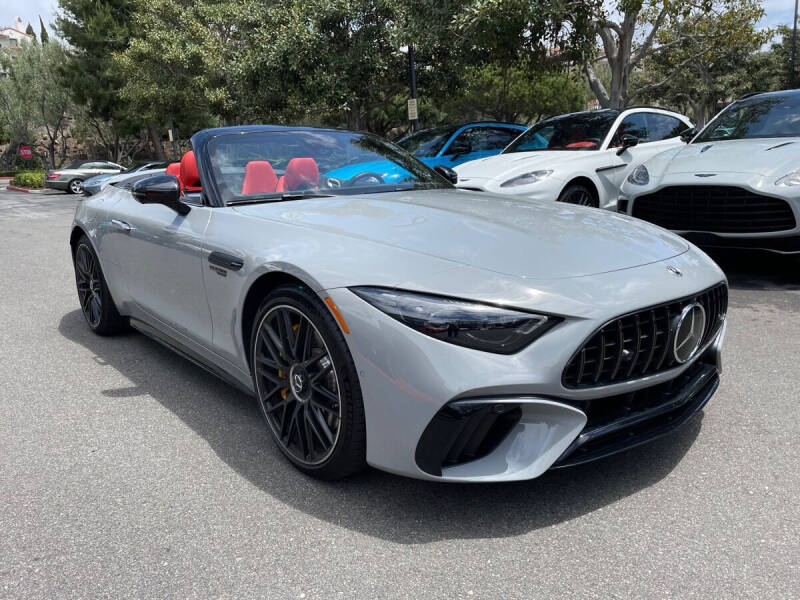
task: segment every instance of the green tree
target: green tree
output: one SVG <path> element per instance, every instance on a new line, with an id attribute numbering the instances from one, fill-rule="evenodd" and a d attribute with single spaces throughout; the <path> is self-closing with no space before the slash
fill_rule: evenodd
<path id="1" fill-rule="evenodd" d="M 71 103 L 69 92 L 61 84 L 58 74 L 68 60 L 64 48 L 58 43 L 43 45 L 23 43 L 13 61 L 6 55 L 4 67 L 9 76 L 0 81 L 0 111 L 9 127 L 13 143 L 36 142 L 39 137 L 38 131 L 44 131 L 44 143 L 37 144 L 46 155 L 50 166 L 54 169 L 64 158 L 64 132 Z M 57 156 L 57 149 L 61 150 L 61 156 Z"/>
<path id="2" fill-rule="evenodd" d="M 130 44 L 134 0 L 59 0 L 61 11 L 55 26 L 70 47 L 70 59 L 61 72 L 65 86 L 70 90 L 75 102 L 104 127 L 116 132 L 112 139 L 124 139 L 131 135 L 139 135 L 146 123 L 119 93 L 126 82 L 125 75 L 113 58 L 113 53 L 124 51 Z M 157 156 L 164 157 L 159 130 L 155 123 L 146 124 Z M 109 147 L 109 159 L 120 153 L 121 148 Z"/>
<path id="3" fill-rule="evenodd" d="M 444 110 L 458 120 L 471 120 L 488 119 L 513 122 L 536 122 L 545 116 L 580 110 L 586 105 L 586 92 L 583 81 L 569 70 L 551 69 L 532 73 L 522 68 L 491 63 L 478 67 L 467 67 L 465 75 L 465 84 L 461 93 L 444 105 Z"/>
<path id="4" fill-rule="evenodd" d="M 25 33 L 31 37 L 33 41 L 36 41 L 36 36 L 31 24 L 29 23 L 27 26 Z"/>
<path id="5" fill-rule="evenodd" d="M 42 20 L 41 16 L 39 16 L 40 26 L 40 41 L 44 44 L 49 43 L 49 35 Z"/>
<path id="6" fill-rule="evenodd" d="M 773 35 L 769 30 L 758 30 L 757 26 L 764 14 L 759 0 L 727 0 L 724 5 L 716 7 L 709 13 L 695 12 L 674 20 L 657 34 L 657 45 L 665 50 L 655 54 L 645 62 L 643 72 L 637 76 L 636 89 L 632 96 L 645 100 L 664 102 L 686 108 L 698 125 L 703 126 L 722 105 L 747 92 L 762 91 L 761 82 L 754 72 L 759 50 Z"/>

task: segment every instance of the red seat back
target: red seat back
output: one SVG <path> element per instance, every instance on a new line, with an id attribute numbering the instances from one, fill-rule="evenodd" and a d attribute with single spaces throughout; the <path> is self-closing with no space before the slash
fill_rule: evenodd
<path id="1" fill-rule="evenodd" d="M 185 191 L 195 192 L 201 190 L 201 184 L 195 156 L 193 151 L 189 151 L 184 154 L 180 163 L 180 180 Z"/>
<path id="2" fill-rule="evenodd" d="M 277 191 L 282 192 L 292 190 L 297 190 L 313 188 L 317 187 L 319 182 L 319 169 L 317 163 L 313 158 L 305 157 L 297 157 L 290 160 L 288 164 L 284 175 L 278 182 Z"/>
<path id="3" fill-rule="evenodd" d="M 244 179 L 241 191 L 242 194 L 255 194 L 275 192 L 278 184 L 278 179 L 271 165 L 268 161 L 251 161 L 246 164 Z"/>
<path id="4" fill-rule="evenodd" d="M 181 180 L 180 175 L 180 162 L 175 162 L 169 164 L 166 169 L 166 174 L 175 176 L 178 180 L 182 188 Z"/>

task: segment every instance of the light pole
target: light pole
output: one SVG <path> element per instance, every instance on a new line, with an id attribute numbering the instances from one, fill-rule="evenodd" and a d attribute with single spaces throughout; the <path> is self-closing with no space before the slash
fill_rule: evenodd
<path id="1" fill-rule="evenodd" d="M 410 99 L 408 103 L 408 117 L 411 122 L 412 130 L 417 132 L 419 125 L 417 99 L 416 76 L 416 67 L 414 55 L 414 50 L 412 45 L 400 47 L 400 52 L 408 55 L 409 80 L 410 90 Z"/>
<path id="2" fill-rule="evenodd" d="M 797 39 L 798 4 L 798 0 L 795 0 L 794 20 L 792 42 L 789 78 L 789 88 L 791 89 L 795 87 L 795 80 Z"/>

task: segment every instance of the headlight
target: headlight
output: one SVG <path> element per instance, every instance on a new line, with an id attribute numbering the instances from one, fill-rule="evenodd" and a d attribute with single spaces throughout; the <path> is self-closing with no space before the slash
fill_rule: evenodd
<path id="1" fill-rule="evenodd" d="M 647 185 L 650 180 L 648 171 L 644 165 L 639 165 L 631 172 L 627 178 L 628 182 L 638 185 Z"/>
<path id="2" fill-rule="evenodd" d="M 775 182 L 776 185 L 785 186 L 800 186 L 800 171 L 796 171 L 788 174 L 782 177 Z"/>
<path id="3" fill-rule="evenodd" d="M 539 181 L 547 177 L 552 174 L 553 170 L 538 170 L 520 175 L 509 180 L 501 184 L 500 187 L 511 187 L 531 184 Z"/>
<path id="4" fill-rule="evenodd" d="M 410 327 L 424 334 L 452 344 L 499 354 L 512 354 L 522 349 L 563 319 L 559 317 L 525 312 L 462 300 L 376 287 L 353 287 L 351 291 L 383 312 Z"/>

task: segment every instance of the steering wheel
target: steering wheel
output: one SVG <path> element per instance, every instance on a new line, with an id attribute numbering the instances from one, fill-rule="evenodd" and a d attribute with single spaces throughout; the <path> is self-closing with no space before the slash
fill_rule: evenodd
<path id="1" fill-rule="evenodd" d="M 350 187 L 358 186 L 360 182 L 376 184 L 383 184 L 384 182 L 383 178 L 380 174 L 372 172 L 365 172 L 356 175 L 347 181 L 347 185 Z M 375 181 L 370 182 L 370 179 Z"/>

